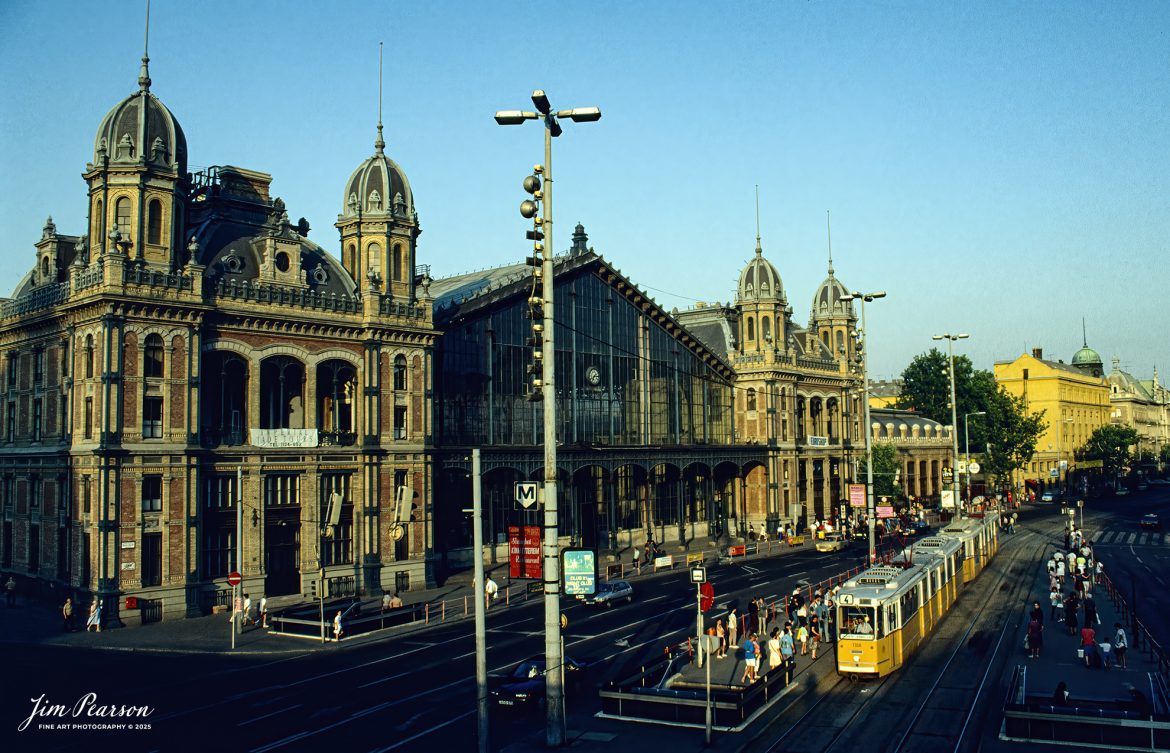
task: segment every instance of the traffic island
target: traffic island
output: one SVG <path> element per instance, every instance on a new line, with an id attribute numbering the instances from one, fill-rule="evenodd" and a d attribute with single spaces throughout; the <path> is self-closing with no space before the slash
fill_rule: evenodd
<path id="1" fill-rule="evenodd" d="M 602 709 L 598 716 L 626 721 L 660 723 L 703 728 L 706 723 L 707 689 L 707 666 L 700 667 L 687 646 L 670 648 L 653 662 L 641 667 L 634 674 L 610 683 L 599 691 Z M 710 692 L 713 729 L 726 732 L 740 732 L 756 714 L 792 689 L 794 664 L 762 672 L 756 680 L 745 685 L 739 682 L 743 674 L 744 662 L 730 654 L 722 659 L 707 655 L 703 660 L 710 663 Z"/>

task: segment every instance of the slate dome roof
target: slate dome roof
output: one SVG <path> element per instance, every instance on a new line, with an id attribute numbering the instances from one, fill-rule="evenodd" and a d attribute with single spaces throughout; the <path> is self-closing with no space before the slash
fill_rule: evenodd
<path id="1" fill-rule="evenodd" d="M 148 162 L 175 169 L 181 176 L 187 173 L 187 144 L 182 128 L 167 107 L 149 91 L 148 84 L 124 99 L 112 108 L 102 120 L 95 137 L 94 152 L 94 165 L 101 165 L 103 156 L 108 156 L 112 164 Z"/>
<path id="2" fill-rule="evenodd" d="M 374 155 L 362 162 L 347 181 L 343 199 L 342 217 L 354 217 L 359 215 L 380 214 L 400 214 L 407 217 L 414 217 L 413 196 L 406 174 L 396 162 L 385 155 L 382 128 L 379 123 Z"/>
<path id="3" fill-rule="evenodd" d="M 773 265 L 763 257 L 761 248 L 757 240 L 754 258 L 750 260 L 741 272 L 737 288 L 737 299 L 741 301 L 756 299 L 784 299 L 783 284 L 779 273 Z"/>
<path id="4" fill-rule="evenodd" d="M 1094 350 L 1085 345 L 1074 354 L 1071 363 L 1075 366 L 1090 366 L 1092 365 L 1101 366 L 1103 363 L 1099 354 Z"/>

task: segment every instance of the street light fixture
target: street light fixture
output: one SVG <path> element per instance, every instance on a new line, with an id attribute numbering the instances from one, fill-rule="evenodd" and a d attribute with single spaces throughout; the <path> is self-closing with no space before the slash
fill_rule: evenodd
<path id="1" fill-rule="evenodd" d="M 968 421 L 970 416 L 985 416 L 987 411 L 965 412 L 964 419 L 965 459 L 966 465 L 966 475 L 967 479 L 966 490 L 967 501 L 970 502 L 971 498 L 971 476 L 969 446 Z"/>
<path id="2" fill-rule="evenodd" d="M 543 232 L 529 232 L 528 238 L 537 242 L 534 248 L 534 276 L 541 281 L 541 293 L 533 311 L 541 311 L 543 325 L 538 333 L 534 325 L 534 339 L 540 340 L 540 349 L 533 353 L 540 372 L 539 387 L 533 390 L 532 398 L 543 400 L 544 492 L 543 576 L 545 593 L 546 717 L 546 743 L 549 748 L 564 745 L 565 732 L 563 673 L 560 669 L 563 663 L 560 615 L 560 576 L 559 567 L 555 400 L 554 375 L 554 287 L 552 191 L 552 139 L 562 134 L 560 120 L 566 118 L 575 122 L 595 122 L 601 118 L 600 108 L 592 107 L 553 111 L 544 90 L 535 90 L 530 98 L 538 112 L 518 110 L 497 111 L 494 118 L 499 125 L 518 125 L 527 120 L 544 120 L 544 163 L 538 174 L 543 173 L 543 191 L 535 190 L 532 197 L 543 207 L 543 214 L 537 221 Z M 526 214 L 526 208 L 521 210 L 526 218 L 532 219 L 536 213 Z"/>
<path id="3" fill-rule="evenodd" d="M 957 462 L 957 411 L 955 391 L 953 344 L 956 340 L 966 339 L 970 336 L 966 333 L 960 334 L 945 333 L 941 335 L 935 335 L 931 338 L 936 341 L 946 339 L 948 343 L 948 352 L 950 391 L 950 398 L 952 417 L 952 436 L 953 464 Z M 961 517 L 965 511 L 960 498 L 958 476 L 952 468 L 952 485 L 953 501 Z"/>
<path id="4" fill-rule="evenodd" d="M 872 431 L 870 424 L 869 392 L 867 367 L 868 357 L 864 342 L 867 337 L 864 304 L 886 296 L 885 291 L 866 293 L 856 291 L 840 296 L 841 301 L 858 300 L 860 309 L 861 319 L 859 350 L 861 354 L 865 445 L 867 462 L 867 492 L 868 546 L 869 552 L 868 561 L 871 566 L 876 562 L 876 525 L 874 499 L 873 476 Z"/>

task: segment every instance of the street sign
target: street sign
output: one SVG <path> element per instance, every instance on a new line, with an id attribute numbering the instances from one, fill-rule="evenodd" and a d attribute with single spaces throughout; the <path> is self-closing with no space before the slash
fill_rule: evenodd
<path id="1" fill-rule="evenodd" d="M 691 580 L 692 583 L 706 583 L 706 571 L 705 567 L 699 566 L 690 568 Z"/>
<path id="2" fill-rule="evenodd" d="M 954 480 L 954 470 L 950 467 L 942 467 L 942 483 L 945 485 L 951 485 Z"/>
<path id="3" fill-rule="evenodd" d="M 239 572 L 233 571 L 227 577 L 227 581 L 229 585 L 234 587 L 239 585 L 242 581 L 242 577 Z"/>
<path id="4" fill-rule="evenodd" d="M 957 465 L 959 474 L 968 473 L 968 464 L 966 461 L 960 460 Z"/>
<path id="5" fill-rule="evenodd" d="M 886 519 L 895 517 L 894 509 L 893 506 L 876 506 L 876 516 L 880 519 Z"/>
<path id="6" fill-rule="evenodd" d="M 954 496 L 953 490 L 948 489 L 940 490 L 940 503 L 942 508 L 947 509 L 951 509 L 955 507 Z"/>
<path id="7" fill-rule="evenodd" d="M 1058 470 L 1054 468 L 1055 469 L 1050 469 L 1049 473 L 1050 477 L 1055 478 L 1057 478 L 1059 474 Z"/>
<path id="8" fill-rule="evenodd" d="M 509 526 L 508 530 L 509 552 L 509 573 L 511 578 L 542 578 L 542 564 L 541 528 L 537 526 Z"/>
<path id="9" fill-rule="evenodd" d="M 700 607 L 701 611 L 705 612 L 710 610 L 714 603 L 714 592 L 713 585 L 709 582 L 703 582 L 700 587 Z"/>
<path id="10" fill-rule="evenodd" d="M 537 482 L 517 482 L 515 485 L 515 501 L 527 509 L 537 502 Z"/>
<path id="11" fill-rule="evenodd" d="M 866 507 L 866 489 L 865 485 L 859 484 L 849 484 L 849 502 L 851 507 L 857 507 L 862 508 Z"/>
<path id="12" fill-rule="evenodd" d="M 973 475 L 980 473 L 981 467 L 978 462 L 972 461 L 968 466 L 968 472 Z"/>
<path id="13" fill-rule="evenodd" d="M 567 596 L 584 595 L 590 595 L 596 593 L 597 573 L 597 563 L 596 554 L 593 550 L 581 549 L 566 549 L 563 554 L 563 566 L 564 592 Z"/>

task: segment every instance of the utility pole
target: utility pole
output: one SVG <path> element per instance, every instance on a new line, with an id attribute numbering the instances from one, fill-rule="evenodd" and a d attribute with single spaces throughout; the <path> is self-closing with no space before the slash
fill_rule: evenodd
<path id="1" fill-rule="evenodd" d="M 486 583 L 483 558 L 482 501 L 480 458 L 480 450 L 476 447 L 472 452 L 472 469 L 474 582 L 476 586 L 473 598 L 475 605 L 476 698 L 477 720 L 477 753 L 488 753 L 489 745 L 488 702 L 486 644 Z"/>

